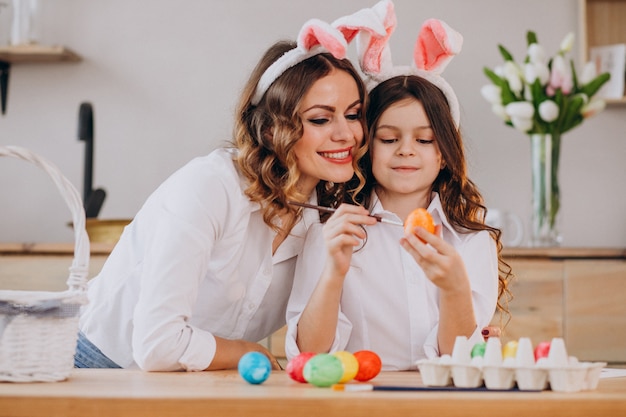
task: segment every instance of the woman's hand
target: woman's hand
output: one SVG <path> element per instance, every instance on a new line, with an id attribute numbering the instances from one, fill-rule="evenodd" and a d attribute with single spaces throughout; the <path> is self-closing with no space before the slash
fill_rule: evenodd
<path id="1" fill-rule="evenodd" d="M 273 370 L 278 370 L 282 369 L 278 361 L 269 350 L 260 344 L 243 340 L 231 340 L 222 338 L 215 336 L 216 344 L 216 352 L 212 362 L 206 370 L 237 369 L 240 358 L 245 354 L 249 352 L 259 352 L 267 356 L 270 361 Z"/>

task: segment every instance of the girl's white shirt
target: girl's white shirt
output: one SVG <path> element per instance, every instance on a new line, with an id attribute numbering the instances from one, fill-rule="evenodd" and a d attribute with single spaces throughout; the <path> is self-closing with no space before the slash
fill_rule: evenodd
<path id="1" fill-rule="evenodd" d="M 350 270 L 345 277 L 335 338 L 330 352 L 345 350 L 352 352 L 365 349 L 375 351 L 381 358 L 384 370 L 411 370 L 417 368 L 416 361 L 439 356 L 437 337 L 439 317 L 439 290 L 426 276 L 414 259 L 400 246 L 399 241 L 403 234 L 403 227 L 381 223 L 367 227 L 368 239 L 363 249 L 353 254 Z M 444 240 L 454 246 L 464 260 L 470 282 L 477 327 L 469 339 L 471 345 L 484 341 L 480 330 L 492 320 L 496 308 L 498 289 L 498 262 L 496 244 L 487 231 L 459 233 L 452 228 L 444 214 L 438 194 L 433 192 L 433 198 L 428 210 L 432 215 L 436 224 L 442 224 L 442 235 Z M 309 228 L 303 252 L 297 263 L 294 285 L 287 309 L 286 353 L 289 360 L 300 353 L 296 341 L 298 321 L 321 275 L 326 255 L 322 231 L 323 225 L 318 222 Z M 385 211 L 378 201 L 371 212 L 390 219 L 401 221 L 393 212 Z"/>
<path id="2" fill-rule="evenodd" d="M 146 370 L 172 371 L 177 370 L 197 371 L 207 369 L 215 354 L 215 336 L 259 342 L 284 325 L 286 305 L 292 285 L 297 254 L 301 251 L 308 226 L 320 218 L 314 210 L 303 210 L 303 217 L 272 256 L 272 241 L 277 234 L 263 222 L 259 205 L 250 201 L 243 192 L 245 182 L 236 169 L 231 150 L 221 149 L 191 161 L 166 180 L 147 200 L 131 224 L 127 226 L 100 273 L 88 285 L 89 302 L 80 318 L 80 330 L 108 357 L 124 368 L 139 367 Z"/>

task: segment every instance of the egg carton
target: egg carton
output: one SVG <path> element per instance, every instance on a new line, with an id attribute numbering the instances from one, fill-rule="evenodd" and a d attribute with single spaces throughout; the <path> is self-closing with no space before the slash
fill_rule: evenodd
<path id="1" fill-rule="evenodd" d="M 600 378 L 601 371 L 608 364 L 604 362 L 579 362 L 577 358 L 567 355 L 563 338 L 552 338 L 547 355 L 535 360 L 535 355 L 529 338 L 521 338 L 517 341 L 515 355 L 503 355 L 500 338 L 489 338 L 484 347 L 484 355 L 472 355 L 472 349 L 466 337 L 461 336 L 456 339 L 452 355 L 443 355 L 437 358 L 420 360 L 416 362 L 425 386 L 442 387 L 453 385 L 460 388 L 476 388 L 484 386 L 492 390 L 509 390 L 515 387 L 522 391 L 540 391 L 548 389 L 557 392 L 576 392 L 596 389 Z"/>

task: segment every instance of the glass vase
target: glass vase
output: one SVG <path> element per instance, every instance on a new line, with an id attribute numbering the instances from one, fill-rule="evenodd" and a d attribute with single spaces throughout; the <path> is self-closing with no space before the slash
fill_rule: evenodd
<path id="1" fill-rule="evenodd" d="M 532 192 L 531 246 L 544 247 L 559 246 L 562 240 L 559 230 L 560 195 L 558 176 L 561 137 L 557 134 L 530 134 L 531 148 Z"/>

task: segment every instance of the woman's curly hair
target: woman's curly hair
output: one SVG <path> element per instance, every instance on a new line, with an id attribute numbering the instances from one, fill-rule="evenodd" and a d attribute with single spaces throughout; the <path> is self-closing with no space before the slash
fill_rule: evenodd
<path id="1" fill-rule="evenodd" d="M 295 42 L 281 41 L 273 45 L 265 54 L 253 72 L 244 90 L 236 109 L 234 133 L 234 143 L 239 152 L 236 161 L 241 172 L 248 182 L 248 187 L 244 190 L 247 197 L 261 205 L 264 220 L 266 224 L 276 230 L 281 229 L 274 221 L 278 215 L 290 211 L 297 215 L 298 209 L 287 204 L 289 200 L 303 201 L 309 197 L 298 190 L 298 183 L 301 176 L 295 155 L 292 149 L 303 133 L 303 124 L 298 112 L 301 100 L 315 82 L 328 75 L 334 70 L 344 71 L 353 77 L 358 87 L 360 98 L 364 106 L 367 99 L 366 89 L 358 73 L 348 59 L 338 59 L 327 53 L 315 55 L 285 71 L 270 87 L 256 106 L 250 103 L 258 82 L 265 70 L 282 55 L 296 46 Z M 335 207 L 342 201 L 346 193 L 346 187 L 344 183 L 337 184 L 321 180 L 317 187 L 318 201 L 320 205 Z M 366 152 L 362 144 L 355 156 L 353 163 L 358 181 L 362 185 L 365 179 L 357 170 L 359 160 Z M 288 232 L 294 224 L 282 226 L 283 231 Z M 361 116 L 361 123 L 365 132 L 365 117 L 364 112 Z"/>

